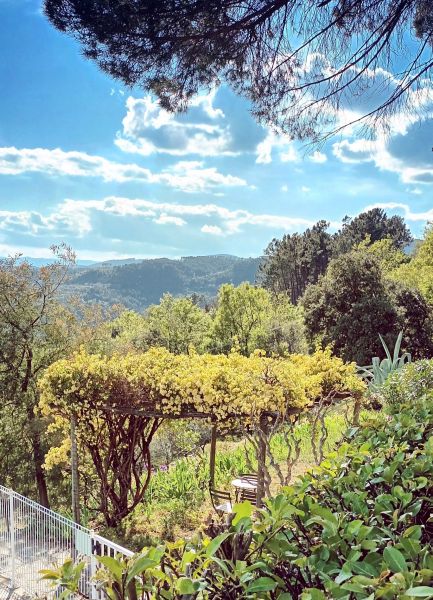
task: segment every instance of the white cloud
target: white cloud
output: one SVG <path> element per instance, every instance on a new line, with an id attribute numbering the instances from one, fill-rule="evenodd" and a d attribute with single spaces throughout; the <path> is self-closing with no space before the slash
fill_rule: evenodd
<path id="1" fill-rule="evenodd" d="M 223 230 L 218 226 L 214 225 L 206 225 L 206 224 L 201 227 L 201 232 L 217 236 L 223 236 L 224 234 Z"/>
<path id="2" fill-rule="evenodd" d="M 238 187 L 246 186 L 247 182 L 242 178 L 231 175 L 225 175 L 221 173 L 214 167 L 205 167 L 203 162 L 199 161 L 182 161 L 165 169 L 158 177 L 163 181 L 172 187 L 187 192 L 204 192 L 209 189 L 212 190 L 221 186 Z"/>
<path id="3" fill-rule="evenodd" d="M 233 234 L 239 232 L 243 225 L 257 226 L 287 230 L 293 230 L 310 226 L 314 223 L 307 219 L 290 217 L 283 215 L 255 214 L 245 210 L 231 210 L 225 207 L 214 204 L 175 204 L 145 200 L 114 197 L 110 197 L 99 201 L 81 201 L 67 200 L 68 206 L 75 205 L 79 209 L 87 208 L 118 215 L 149 216 L 149 213 L 171 215 L 183 217 L 212 217 L 218 220 L 217 226 L 221 228 L 225 234 Z M 216 225 L 207 223 L 205 225 Z"/>
<path id="4" fill-rule="evenodd" d="M 5 245 L 9 238 L 13 246 L 17 234 L 22 240 L 25 235 L 31 240 L 41 239 L 44 235 L 49 240 L 67 238 L 73 246 L 76 240 L 90 239 L 95 235 L 104 237 L 104 215 L 109 218 L 109 231 L 113 231 L 113 218 L 118 220 L 118 241 L 120 251 L 125 241 L 130 241 L 128 227 L 133 218 L 135 228 L 141 229 L 141 224 L 170 225 L 180 227 L 189 227 L 189 231 L 197 230 L 210 236 L 225 237 L 235 236 L 249 228 L 268 229 L 278 234 L 304 230 L 313 225 L 315 221 L 299 217 L 261 213 L 254 213 L 247 210 L 232 210 L 214 203 L 204 204 L 185 203 L 181 204 L 112 196 L 97 200 L 67 199 L 46 213 L 34 211 L 0 211 L 0 243 Z M 373 204 L 364 208 L 363 212 L 377 207 L 394 212 L 401 212 L 408 222 L 426 222 L 433 219 L 433 208 L 417 212 L 412 210 L 409 205 L 398 202 L 386 202 Z M 331 229 L 336 230 L 341 227 L 341 222 L 335 221 L 331 223 Z M 84 244 L 81 240 L 78 247 Z"/>
<path id="5" fill-rule="evenodd" d="M 345 140 L 332 144 L 333 152 L 335 156 L 345 163 L 356 163 L 369 162 L 374 160 L 374 155 L 377 148 L 377 143 L 374 141 L 363 139 L 359 139 L 352 142 Z"/>
<path id="6" fill-rule="evenodd" d="M 306 186 L 302 186 L 301 189 L 302 192 L 305 193 L 309 193 L 311 190 L 312 189 Z"/>
<path id="7" fill-rule="evenodd" d="M 177 115 L 167 111 L 161 107 L 158 100 L 153 100 L 150 95 L 140 98 L 128 97 L 126 104 L 127 112 L 122 122 L 122 132 L 118 132 L 115 143 L 123 152 L 139 154 L 146 156 L 156 153 L 160 153 L 176 156 L 185 156 L 193 154 L 201 156 L 234 156 L 239 154 L 230 149 L 232 138 L 229 127 L 224 120 L 225 116 L 222 110 L 214 107 L 213 103 L 215 98 L 216 90 L 204 95 L 198 95 L 192 100 L 189 111 L 186 115 Z M 190 114 L 195 115 L 195 119 L 191 120 Z"/>
<path id="8" fill-rule="evenodd" d="M 163 213 L 156 219 L 154 219 L 154 223 L 164 225 L 168 224 L 172 224 L 178 226 L 182 226 L 186 225 L 187 222 L 183 219 L 179 217 L 171 216 L 164 213 Z"/>
<path id="9" fill-rule="evenodd" d="M 379 170 L 393 172 L 399 175 L 402 182 L 408 184 L 429 184 L 433 183 L 433 161 L 425 162 L 419 166 L 415 166 L 408 164 L 409 156 L 407 159 L 399 158 L 392 153 L 389 148 L 390 140 L 382 136 L 374 140 L 360 139 L 353 141 L 344 140 L 333 145 L 333 152 L 335 156 L 345 163 L 350 163 L 354 164 L 361 163 L 373 162 Z"/>
<path id="10" fill-rule="evenodd" d="M 327 155 L 319 151 L 316 151 L 312 153 L 314 154 L 309 155 L 309 160 L 315 163 L 323 163 L 327 161 Z"/>
<path id="11" fill-rule="evenodd" d="M 184 226 L 188 223 L 188 216 L 197 221 L 202 232 L 214 235 L 231 235 L 239 233 L 245 227 L 257 227 L 285 231 L 293 231 L 311 226 L 313 221 L 303 218 L 252 212 L 245 210 L 232 210 L 216 204 L 181 204 L 113 196 L 98 200 L 81 200 L 67 199 L 46 215 L 35 211 L 0 211 L 0 229 L 4 231 L 24 233 L 31 236 L 41 235 L 45 233 L 60 234 L 64 232 L 73 237 L 83 237 L 93 232 L 100 224 L 99 218 L 94 225 L 94 216 L 103 214 L 117 217 L 129 217 L 151 221 L 160 225 L 169 224 Z"/>
<path id="12" fill-rule="evenodd" d="M 286 193 L 287 192 L 289 191 L 288 185 L 285 184 L 281 186 L 281 191 Z"/>
<path id="13" fill-rule="evenodd" d="M 296 162 L 300 159 L 291 139 L 287 136 L 277 134 L 269 130 L 264 140 L 259 143 L 256 148 L 256 163 L 261 164 L 268 164 L 272 162 L 272 155 L 274 150 L 278 150 L 278 156 L 282 162 Z"/>
<path id="14" fill-rule="evenodd" d="M 74 151 L 65 152 L 59 148 L 54 149 L 3 147 L 0 150 L 0 174 L 9 175 L 15 175 L 27 172 L 37 172 L 52 176 L 73 176 L 98 177 L 109 182 L 123 182 L 133 180 L 140 180 L 151 181 L 154 176 L 151 171 L 135 164 L 116 163 L 99 156 L 90 155 L 84 152 Z"/>
<path id="15" fill-rule="evenodd" d="M 77 234 L 81 236 L 88 233 L 92 230 L 89 215 L 78 207 L 76 211 L 70 209 L 66 202 L 58 211 L 46 216 L 36 211 L 0 211 L 0 230 L 17 233 L 25 233 L 32 236 L 36 236 L 47 233 L 60 234 Z"/>
<path id="16" fill-rule="evenodd" d="M 433 183 L 433 163 L 431 151 L 431 134 L 433 130 L 433 84 L 430 80 L 424 79 L 419 82 L 420 88 L 407 91 L 404 104 L 396 113 L 379 118 L 374 123 L 374 129 L 370 130 L 372 135 L 371 139 L 360 138 L 355 139 L 360 130 L 358 125 L 345 132 L 346 139 L 333 145 L 333 154 L 344 163 L 372 163 L 381 171 L 396 173 L 403 183 L 418 185 L 429 184 Z M 390 86 L 391 91 L 401 83 L 389 73 L 379 69 L 371 72 L 370 77 L 379 76 L 379 81 L 383 81 L 383 86 L 377 90 L 379 95 L 385 93 L 385 84 Z M 373 94 L 364 101 L 372 103 L 369 110 L 377 106 L 377 98 Z"/>
<path id="17" fill-rule="evenodd" d="M 91 155 L 83 152 L 71 151 L 66 152 L 60 149 L 28 148 L 2 147 L 0 151 L 0 174 L 7 175 L 16 175 L 28 172 L 42 173 L 51 177 L 64 176 L 96 177 L 108 182 L 142 181 L 151 184 L 164 184 L 179 190 L 187 192 L 200 192 L 211 191 L 221 186 L 246 186 L 247 182 L 239 177 L 222 174 L 214 167 L 205 167 L 204 163 L 199 161 L 182 161 L 168 167 L 159 173 L 155 173 L 146 168 L 131 163 L 127 164 L 111 161 L 99 156 Z"/>
<path id="18" fill-rule="evenodd" d="M 402 212 L 405 220 L 412 222 L 425 222 L 433 220 L 433 208 L 426 211 L 416 212 L 412 211 L 409 205 L 404 203 L 394 202 L 385 202 L 383 203 L 377 203 L 367 206 L 364 210 L 365 212 L 374 208 L 381 208 L 385 210 L 390 210 L 395 211 L 397 210 Z"/>
<path id="19" fill-rule="evenodd" d="M 286 150 L 280 153 L 280 158 L 282 162 L 297 162 L 299 159 L 299 157 L 295 147 L 291 144 L 286 147 Z"/>

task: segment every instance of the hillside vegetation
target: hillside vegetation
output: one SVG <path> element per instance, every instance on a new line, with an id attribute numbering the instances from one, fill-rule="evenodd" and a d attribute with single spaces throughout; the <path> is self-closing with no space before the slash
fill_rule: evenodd
<path id="1" fill-rule="evenodd" d="M 211 256 L 183 257 L 177 260 L 165 258 L 144 260 L 118 265 L 111 263 L 93 266 L 77 271 L 65 288 L 64 294 L 77 294 L 87 302 L 99 302 L 106 305 L 121 304 L 131 309 L 142 310 L 151 304 L 158 303 L 165 292 L 175 296 L 196 295 L 203 296 L 205 301 L 215 297 L 220 286 L 225 283 L 239 284 L 245 281 L 254 283 L 261 258 L 241 258 L 229 255 L 215 255 Z"/>

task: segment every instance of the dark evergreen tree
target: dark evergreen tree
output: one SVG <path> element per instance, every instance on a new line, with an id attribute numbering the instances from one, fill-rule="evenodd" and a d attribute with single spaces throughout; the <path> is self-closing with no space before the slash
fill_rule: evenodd
<path id="1" fill-rule="evenodd" d="M 411 352 L 414 358 L 432 355 L 432 330 L 431 310 L 420 294 L 403 286 L 391 283 L 386 280 L 376 258 L 370 254 L 354 251 L 331 260 L 326 273 L 317 284 L 308 287 L 302 300 L 305 313 L 306 332 L 311 346 L 318 342 L 326 345 L 332 344 L 335 352 L 345 360 L 354 361 L 361 365 L 368 364 L 373 356 L 383 357 L 384 352 L 379 337 L 381 333 L 389 347 L 393 347 L 398 334 L 402 330 L 404 334 L 404 343 L 401 350 Z"/>
<path id="2" fill-rule="evenodd" d="M 270 243 L 265 251 L 265 258 L 261 265 L 258 280 L 268 289 L 275 293 L 286 292 L 294 305 L 304 292 L 308 284 L 315 283 L 325 271 L 332 253 L 332 237 L 327 230 L 330 224 L 325 221 L 320 221 L 315 225 L 301 234 L 287 234 L 280 240 L 275 239 Z"/>
<path id="3" fill-rule="evenodd" d="M 164 107 L 171 109 L 185 108 L 190 98 L 200 89 L 224 81 L 251 100 L 254 114 L 260 119 L 303 139 L 324 134 L 334 120 L 342 103 L 370 88 L 373 105 L 366 115 L 384 116 L 403 105 L 407 93 L 429 77 L 433 68 L 432 42 L 433 4 L 428 0 L 257 0 L 45 0 L 45 13 L 57 28 L 74 36 L 81 43 L 84 55 L 93 60 L 106 72 L 130 86 L 140 85 L 158 95 Z M 396 62 L 399 67 L 400 86 L 396 86 L 393 77 L 384 77 L 384 70 L 391 70 Z M 415 33 L 407 44 L 406 32 L 412 29 Z"/>
<path id="4" fill-rule="evenodd" d="M 353 219 L 346 216 L 343 221 L 343 227 L 335 237 L 335 253 L 341 253 L 348 252 L 355 246 L 367 238 L 373 243 L 384 238 L 388 238 L 392 240 L 396 248 L 402 250 L 413 241 L 412 236 L 402 217 L 395 215 L 388 217 L 383 209 L 375 208 L 362 213 Z"/>
<path id="5" fill-rule="evenodd" d="M 412 240 L 411 234 L 402 217 L 396 215 L 388 217 L 383 209 L 375 208 L 354 218 L 344 217 L 342 230 L 332 236 L 328 231 L 329 223 L 323 220 L 301 234 L 285 234 L 281 240 L 275 239 L 269 244 L 264 253 L 265 257 L 260 267 L 258 281 L 268 289 L 276 293 L 284 292 L 288 294 L 292 303 L 296 303 L 309 284 L 314 284 L 325 271 L 331 258 L 350 251 L 361 242 L 367 239 L 371 243 L 387 238 L 391 239 L 396 249 L 401 249 L 407 246 Z"/>

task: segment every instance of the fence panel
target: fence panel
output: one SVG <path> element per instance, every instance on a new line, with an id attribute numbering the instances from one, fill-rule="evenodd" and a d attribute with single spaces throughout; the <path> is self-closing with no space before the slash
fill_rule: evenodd
<path id="1" fill-rule="evenodd" d="M 93 600 L 99 600 L 102 596 L 91 581 L 97 567 L 97 555 L 124 556 L 133 556 L 132 552 L 104 538 L 66 518 L 7 488 L 0 486 L 0 586 L 6 584 L 15 595 L 47 595 L 54 598 L 57 593 L 50 588 L 49 582 L 40 581 L 39 570 L 60 566 L 69 556 L 76 560 L 84 560 L 87 564 L 80 581 L 80 593 Z"/>

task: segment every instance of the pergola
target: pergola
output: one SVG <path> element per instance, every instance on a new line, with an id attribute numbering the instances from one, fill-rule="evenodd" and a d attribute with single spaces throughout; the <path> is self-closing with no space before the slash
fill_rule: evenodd
<path id="1" fill-rule="evenodd" d="M 90 354 L 82 350 L 71 358 L 58 361 L 46 370 L 40 383 L 42 413 L 57 418 L 62 427 L 69 422 L 71 426 L 71 465 L 73 484 L 73 510 L 75 518 L 79 519 L 78 466 L 77 439 L 86 448 L 98 478 L 100 510 L 109 526 L 116 526 L 142 499 L 151 476 L 150 446 L 153 436 L 163 420 L 182 419 L 204 419 L 212 425 L 210 452 L 210 486 L 214 484 L 217 437 L 219 432 L 233 430 L 237 422 L 252 443 L 257 461 L 257 505 L 261 505 L 270 480 L 268 463 L 277 470 L 278 477 L 282 480 L 282 475 L 274 464 L 269 442 L 272 435 L 283 422 L 289 423 L 294 415 L 310 411 L 313 406 L 322 407 L 342 396 L 355 398 L 362 396 L 364 385 L 356 374 L 354 366 L 332 356 L 329 349 L 317 351 L 312 355 L 278 358 L 256 354 L 246 357 L 236 353 L 225 355 L 174 355 L 162 348 L 154 348 L 145 353 L 107 356 Z M 289 468 L 290 441 L 288 447 L 287 463 Z M 144 464 L 148 470 L 144 479 Z"/>
<path id="2" fill-rule="evenodd" d="M 212 423 L 209 459 L 209 481 L 210 487 L 214 487 L 215 477 L 216 451 L 218 435 L 218 425 L 215 416 L 210 413 L 199 412 L 189 407 L 176 414 L 163 412 L 150 407 L 139 408 L 127 406 L 118 407 L 104 406 L 101 410 L 127 415 L 165 420 L 194 419 L 202 419 Z M 257 465 L 257 488 L 256 497 L 257 507 L 262 506 L 265 492 L 266 438 L 269 420 L 275 420 L 282 417 L 281 413 L 264 411 L 257 420 L 257 426 L 260 433 L 258 440 Z M 72 504 L 74 520 L 79 523 L 80 519 L 79 496 L 78 456 L 75 430 L 76 426 L 75 419 L 71 418 L 71 459 L 72 481 Z M 300 414 L 303 409 L 287 408 L 284 417 Z M 227 419 L 239 419 L 239 415 L 230 414 Z"/>

